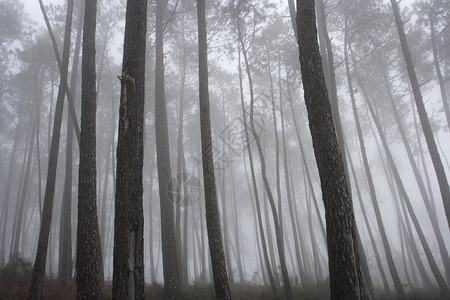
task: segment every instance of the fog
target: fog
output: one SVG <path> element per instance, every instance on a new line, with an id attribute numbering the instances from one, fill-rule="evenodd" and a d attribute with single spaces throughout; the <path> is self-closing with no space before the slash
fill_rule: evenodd
<path id="1" fill-rule="evenodd" d="M 43 0 L 43 11 L 38 1 L 0 0 L 0 93 L 2 109 L 0 115 L 0 299 L 41 299 L 42 279 L 45 299 L 54 291 L 56 297 L 78 298 L 93 287 L 81 285 L 89 272 L 81 268 L 82 263 L 95 272 L 103 292 L 96 298 L 137 299 L 147 298 L 222 299 L 344 299 L 335 287 L 345 281 L 347 256 L 334 260 L 340 250 L 346 248 L 358 281 L 353 287 L 363 299 L 404 299 L 415 296 L 424 299 L 447 299 L 450 294 L 450 244 L 449 137 L 450 7 L 445 0 L 399 1 L 400 19 L 396 22 L 391 1 L 376 0 L 315 1 L 317 33 L 307 34 L 300 17 L 314 1 L 297 0 L 304 10 L 289 9 L 289 1 L 263 0 L 206 1 L 207 72 L 203 72 L 198 1 L 148 1 L 146 15 L 140 10 L 126 21 L 126 1 L 89 1 L 97 4 L 95 42 L 95 70 L 82 63 L 92 49 L 84 39 L 89 14 L 82 0 Z M 133 37 L 142 43 L 124 42 L 127 21 L 135 29 Z M 69 37 L 65 32 L 70 3 L 74 3 Z M 329 122 L 333 130 L 319 140 L 318 135 Z M 318 40 L 318 52 L 301 39 Z M 228 289 L 229 297 L 219 291 L 219 279 Z M 39 265 L 45 266 L 45 279 L 38 277 Z M 403 24 L 407 39 L 403 43 L 399 22 Z M 3 291 L 15 279 L 15 288 Z M 330 101 L 321 106 L 322 94 Z"/>

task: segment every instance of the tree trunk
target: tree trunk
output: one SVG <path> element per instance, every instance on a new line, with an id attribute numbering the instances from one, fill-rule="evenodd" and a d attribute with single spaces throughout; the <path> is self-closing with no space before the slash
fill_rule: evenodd
<path id="1" fill-rule="evenodd" d="M 174 297 L 179 293 L 179 282 L 178 278 L 182 274 L 178 274 L 176 246 L 174 222 L 174 210 L 173 205 L 168 196 L 168 191 L 172 190 L 171 181 L 171 170 L 169 144 L 165 93 L 164 74 L 163 30 L 163 18 L 166 1 L 162 0 L 157 0 L 156 4 L 155 47 L 156 55 L 155 60 L 156 64 L 155 89 L 155 120 L 157 161 L 159 188 L 161 216 L 161 231 L 164 283 L 164 290 L 165 296 L 169 298 Z"/>
<path id="2" fill-rule="evenodd" d="M 231 294 L 228 282 L 228 278 L 223 247 L 219 213 L 217 199 L 217 195 L 215 183 L 213 148 L 211 134 L 208 82 L 207 40 L 205 4 L 205 0 L 197 0 L 198 30 L 199 60 L 199 87 L 201 136 L 203 173 L 205 199 L 206 217 L 208 237 L 214 280 L 214 283 L 217 299 L 231 299 Z"/>
<path id="3" fill-rule="evenodd" d="M 297 28 L 299 35 L 298 41 L 305 102 L 308 112 L 309 125 L 312 136 L 314 150 L 319 172 L 326 215 L 331 299 L 360 299 L 364 297 L 365 287 L 360 285 L 364 280 L 361 274 L 360 262 L 358 250 L 355 221 L 352 202 L 349 191 L 344 167 L 332 117 L 332 112 L 325 83 L 317 39 L 316 21 L 313 0 L 297 0 Z"/>
<path id="4" fill-rule="evenodd" d="M 147 0 L 127 0 L 125 32 L 121 82 L 121 88 L 117 153 L 117 165 L 114 230 L 114 259 L 113 282 L 113 299 L 144 299 L 144 274 L 143 231 L 144 227 L 143 210 L 143 186 L 142 182 L 143 160 L 143 139 L 144 117 L 146 37 L 147 11 Z"/>
<path id="5" fill-rule="evenodd" d="M 80 149 L 79 175 L 78 188 L 78 215 L 77 238 L 77 254 L 76 269 L 77 299 L 103 299 L 103 262 L 97 213 L 96 170 L 96 86 L 95 79 L 96 75 L 95 70 L 95 40 L 96 24 L 97 0 L 86 1 L 85 8 L 83 34 L 82 77 L 81 122 Z"/>
<path id="6" fill-rule="evenodd" d="M 56 171 L 58 155 L 63 109 L 65 92 L 67 85 L 67 77 L 70 49 L 70 37 L 72 22 L 73 4 L 73 0 L 68 0 L 66 21 L 63 51 L 63 59 L 61 67 L 61 75 L 57 101 L 55 111 L 53 130 L 49 154 L 48 170 L 47 175 L 47 180 L 44 198 L 43 210 L 40 227 L 36 257 L 31 278 L 31 282 L 29 292 L 29 300 L 42 299 L 42 289 L 45 272 L 46 259 L 50 227 L 51 223 L 56 177 Z"/>
<path id="7" fill-rule="evenodd" d="M 72 174 L 73 170 L 73 134 L 74 132 L 72 120 L 70 116 L 70 112 L 67 113 L 67 126 L 65 175 L 61 210 L 60 223 L 59 249 L 58 278 L 64 286 L 70 278 L 71 280 L 73 266 L 72 261 L 72 224 L 71 220 L 72 216 L 72 192 L 73 178 Z M 72 69 L 70 86 L 71 94 L 75 99 L 77 84 L 77 79 L 81 42 L 81 37 L 84 21 L 84 13 L 81 7 L 79 11 L 77 34 L 74 53 L 74 57 Z"/>
<path id="8" fill-rule="evenodd" d="M 365 146 L 365 143 L 359 118 L 357 111 L 350 71 L 347 48 L 348 44 L 347 40 L 344 45 L 345 51 L 345 63 L 348 86 L 351 98 L 352 108 L 357 130 L 361 154 L 363 159 L 363 163 L 366 176 L 369 187 L 370 195 L 376 218 L 377 224 L 379 229 L 383 244 L 389 269 L 392 277 L 397 294 L 399 299 L 405 299 L 405 294 L 393 257 L 380 210 L 370 167 Z"/>

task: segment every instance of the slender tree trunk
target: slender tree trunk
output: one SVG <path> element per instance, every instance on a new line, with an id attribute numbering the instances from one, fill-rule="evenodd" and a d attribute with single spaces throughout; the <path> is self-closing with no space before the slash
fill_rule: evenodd
<path id="1" fill-rule="evenodd" d="M 407 193 L 400 176 L 393 157 L 383 133 L 381 125 L 377 117 L 376 117 L 374 109 L 366 93 L 364 88 L 360 85 L 363 92 L 364 99 L 368 107 L 378 131 L 384 148 L 387 155 L 388 161 L 393 173 L 395 180 L 403 198 L 416 230 L 419 238 L 423 247 L 431 269 L 434 275 L 443 294 L 448 294 L 448 287 L 445 281 L 440 272 L 424 234 L 410 201 Z M 356 66 L 354 63 L 354 69 Z M 357 72 L 355 68 L 355 73 Z"/>
<path id="2" fill-rule="evenodd" d="M 64 63 L 64 52 L 62 60 L 61 59 L 55 37 L 49 21 L 42 0 L 38 0 L 40 5 L 41 11 L 43 15 L 52 43 L 58 66 L 61 76 L 63 76 L 65 66 Z M 67 97 L 68 102 L 69 106 L 69 109 L 73 124 L 73 128 L 74 128 L 78 143 L 80 138 L 80 130 L 75 110 L 73 98 L 70 92 L 70 90 L 66 77 L 66 81 L 62 82 L 64 91 Z"/>
<path id="3" fill-rule="evenodd" d="M 252 79 L 250 67 L 244 43 L 243 38 L 239 30 L 238 36 L 242 50 L 247 75 L 249 83 L 250 99 L 250 128 L 256 143 L 261 165 L 261 173 L 264 185 L 270 204 L 275 230 L 276 240 L 282 276 L 284 285 L 285 295 L 287 299 L 292 299 L 292 291 L 288 272 L 285 259 L 284 243 L 282 229 L 282 221 L 277 214 L 274 198 L 267 178 L 266 169 L 266 164 L 260 140 L 254 124 L 254 116 L 253 112 L 254 104 L 254 95 Z M 239 23 L 237 27 L 240 27 Z"/>
<path id="4" fill-rule="evenodd" d="M 161 228 L 162 248 L 164 283 L 164 290 L 165 296 L 169 298 L 174 297 L 179 293 L 179 282 L 178 278 L 182 274 L 178 274 L 176 246 L 174 222 L 174 209 L 167 192 L 172 190 L 171 181 L 171 170 L 167 119 L 167 115 L 165 95 L 164 74 L 163 30 L 163 18 L 166 1 L 162 0 L 157 0 L 156 5 L 156 23 L 155 31 L 156 37 L 155 42 L 156 60 L 155 93 L 155 120 L 157 161 L 159 188 L 161 216 Z"/>
<path id="5" fill-rule="evenodd" d="M 277 293 L 276 282 L 273 275 L 268 253 L 267 249 L 267 245 L 264 233 L 263 223 L 261 213 L 261 208 L 260 204 L 254 167 L 252 153 L 250 145 L 246 145 L 247 151 L 249 158 L 250 169 L 251 173 L 254 196 L 257 215 L 259 230 L 260 237 L 262 248 L 263 256 L 266 268 L 266 270 L 269 280 L 274 298 L 277 298 Z M 240 96 L 245 134 L 246 141 L 249 141 L 249 134 L 248 129 L 246 112 L 244 102 L 243 85 L 241 63 L 241 48 L 238 42 L 238 59 L 239 63 L 238 67 L 239 79 Z M 245 170 L 247 175 L 248 173 L 246 168 L 246 164 L 244 163 Z M 244 162 L 245 160 L 245 154 L 244 156 Z M 250 193 L 251 196 L 251 190 Z"/>
<path id="6" fill-rule="evenodd" d="M 212 149 L 211 127 L 209 102 L 208 79 L 207 42 L 205 0 L 197 0 L 198 32 L 199 58 L 199 87 L 200 109 L 201 137 L 203 173 L 205 199 L 206 217 L 209 245 L 214 279 L 214 283 L 217 299 L 231 299 L 231 294 L 229 286 L 220 225 L 220 220 L 215 182 L 214 165 L 214 161 Z"/>
<path id="7" fill-rule="evenodd" d="M 312 135 L 313 145 L 319 172 L 326 215 L 331 299 L 358 299 L 365 298 L 365 288 L 361 283 L 365 280 L 362 277 L 357 243 L 356 226 L 352 202 L 348 188 L 344 166 L 331 114 L 331 107 L 326 89 L 317 39 L 316 21 L 313 0 L 297 0 L 297 25 L 299 36 L 298 40 L 302 78 L 310 130 Z"/>
<path id="8" fill-rule="evenodd" d="M 351 98 L 352 108 L 357 130 L 361 153 L 363 160 L 364 169 L 369 187 L 370 194 L 374 210 L 378 227 L 380 232 L 389 268 L 399 300 L 400 299 L 405 299 L 405 294 L 392 254 L 391 249 L 386 232 L 378 202 L 378 200 L 369 163 L 365 146 L 365 143 L 357 111 L 350 71 L 347 52 L 348 41 L 347 40 L 344 46 L 345 50 L 345 63 L 348 86 Z"/>
<path id="9" fill-rule="evenodd" d="M 61 74 L 60 83 L 56 105 L 52 137 L 49 154 L 49 162 L 47 176 L 47 180 L 44 198 L 44 204 L 39 234 L 37 252 L 32 274 L 29 292 L 29 300 L 42 299 L 42 289 L 45 272 L 46 259 L 50 227 L 51 223 L 56 177 L 56 171 L 58 155 L 63 109 L 65 92 L 67 85 L 67 75 L 70 50 L 70 36 L 72 23 L 73 5 L 73 0 L 68 0 L 66 21 L 63 51 L 63 58 L 61 68 Z"/>
<path id="10" fill-rule="evenodd" d="M 394 0 L 390 0 L 396 24 L 404 57 L 416 104 L 418 113 L 429 151 L 438 181 L 448 224 L 450 228 L 450 190 L 446 174 L 436 144 L 427 114 L 420 89 L 420 86 L 416 74 L 412 58 L 410 53 L 399 10 L 398 3 Z"/>
<path id="11" fill-rule="evenodd" d="M 113 293 L 113 299 L 144 299 L 144 274 L 143 231 L 144 227 L 143 210 L 143 187 L 142 183 L 143 157 L 144 100 L 145 96 L 145 66 L 146 44 L 147 0 L 127 0 L 127 6 L 121 82 L 120 113 L 117 152 L 117 169 L 115 203 Z"/>
<path id="12" fill-rule="evenodd" d="M 430 30 L 431 38 L 431 42 L 433 57 L 433 61 L 440 89 L 443 106 L 446 117 L 448 129 L 450 130 L 450 110 L 445 85 L 445 81 L 442 74 L 441 69 L 439 62 L 438 51 L 438 47 L 436 41 L 435 16 L 433 15 L 434 11 L 434 5 L 433 1 L 430 1 L 428 15 Z"/>
<path id="13" fill-rule="evenodd" d="M 5 251 L 6 245 L 6 231 L 8 223 L 8 217 L 10 213 L 9 208 L 10 200 L 11 188 L 14 172 L 14 165 L 16 158 L 16 154 L 18 143 L 19 145 L 20 128 L 19 124 L 21 124 L 20 119 L 18 119 L 15 131 L 15 136 L 9 164 L 8 175 L 8 180 L 7 180 L 2 208 L 1 238 L 0 245 L 0 269 L 4 266 L 6 259 L 6 255 Z"/>
<path id="14" fill-rule="evenodd" d="M 60 220 L 59 252 L 58 273 L 58 279 L 65 285 L 70 278 L 71 280 L 73 266 L 72 263 L 72 224 L 71 220 L 72 208 L 72 188 L 73 182 L 72 178 L 73 166 L 73 134 L 74 132 L 72 120 L 68 111 L 67 120 L 66 157 L 64 186 Z M 81 36 L 84 20 L 84 10 L 80 7 L 79 12 L 76 42 L 75 44 L 74 57 L 71 75 L 70 90 L 71 88 L 71 95 L 76 98 L 77 79 L 81 42 Z"/>
<path id="15" fill-rule="evenodd" d="M 439 250 L 442 260 L 446 276 L 447 282 L 450 282 L 450 260 L 439 225 L 436 212 L 433 207 L 426 191 L 425 185 L 421 176 L 418 168 L 414 159 L 412 151 L 407 138 L 405 132 L 401 119 L 394 100 L 390 84 L 389 84 L 386 72 L 386 68 L 382 61 L 380 63 L 383 74 L 384 83 L 388 94 L 388 98 L 391 105 L 392 109 L 399 131 L 401 137 L 414 175 L 421 195 L 431 222 L 432 227 L 438 243 Z"/>

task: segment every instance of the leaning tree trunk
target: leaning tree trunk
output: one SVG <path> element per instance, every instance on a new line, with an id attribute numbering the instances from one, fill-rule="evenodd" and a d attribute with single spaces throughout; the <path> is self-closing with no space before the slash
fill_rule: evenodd
<path id="1" fill-rule="evenodd" d="M 67 86 L 67 78 L 70 48 L 70 37 L 72 22 L 73 4 L 73 0 L 68 0 L 66 21 L 63 51 L 63 59 L 61 67 L 61 75 L 57 101 L 55 111 L 53 130 L 50 148 L 46 186 L 44 198 L 43 211 L 42 215 L 36 256 L 32 274 L 29 292 L 29 299 L 42 299 L 42 289 L 45 271 L 49 235 L 52 215 L 56 176 L 56 171 L 60 138 L 61 127 L 63 111 L 65 90 Z"/>
<path id="2" fill-rule="evenodd" d="M 312 137 L 315 156 L 319 172 L 326 215 L 331 299 L 360 299 L 365 296 L 365 287 L 360 285 L 364 280 L 361 274 L 361 270 L 352 200 L 350 195 L 335 129 L 332 117 L 332 112 L 325 83 L 317 39 L 316 21 L 313 0 L 297 0 L 297 19 L 298 41 L 305 102 L 308 112 L 309 125 Z"/>
<path id="3" fill-rule="evenodd" d="M 77 254 L 76 269 L 77 299 L 103 299 L 103 264 L 99 229 L 97 213 L 96 166 L 96 102 L 95 43 L 97 0 L 88 0 L 85 4 L 83 35 L 82 80 L 81 119 L 80 146 L 79 176 L 78 187 L 78 215 L 77 238 Z"/>
<path id="4" fill-rule="evenodd" d="M 206 217 L 208 237 L 213 273 L 214 283 L 217 299 L 231 299 L 231 294 L 229 286 L 220 225 L 220 220 L 215 182 L 214 165 L 212 146 L 210 113 L 209 102 L 208 79 L 207 42 L 205 0 L 197 0 L 198 30 L 199 60 L 199 86 L 201 138 L 203 173 L 205 199 Z"/>
<path id="5" fill-rule="evenodd" d="M 143 186 L 142 182 L 143 158 L 143 139 L 145 84 L 146 27 L 147 21 L 147 0 L 127 0 L 124 46 L 121 81 L 121 87 L 118 140 L 117 151 L 117 166 L 114 231 L 114 259 L 113 282 L 113 299 L 144 299 L 144 274 L 143 231 L 144 227 L 143 210 Z"/>
<path id="6" fill-rule="evenodd" d="M 347 51 L 348 41 L 346 40 L 344 45 L 345 59 L 345 66 L 349 92 L 350 92 L 352 108 L 355 121 L 362 159 L 368 185 L 377 223 L 379 229 L 389 268 L 399 300 L 400 299 L 405 299 L 405 293 L 396 267 L 386 232 L 381 213 L 376 192 L 371 170 L 370 168 L 360 121 L 357 110 L 350 70 Z"/>
<path id="7" fill-rule="evenodd" d="M 398 4 L 396 0 L 390 0 L 396 24 L 404 57 L 416 104 L 419 117 L 432 161 L 438 181 L 448 224 L 450 228 L 450 191 L 447 178 L 436 144 L 427 114 L 420 89 L 420 87 L 415 70 L 412 58 L 406 38 L 399 10 Z"/>

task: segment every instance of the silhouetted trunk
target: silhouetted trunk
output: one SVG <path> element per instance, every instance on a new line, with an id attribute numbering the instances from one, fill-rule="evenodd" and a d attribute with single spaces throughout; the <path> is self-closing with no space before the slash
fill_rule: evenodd
<path id="1" fill-rule="evenodd" d="M 369 99 L 365 90 L 361 84 L 360 85 L 361 89 L 363 93 L 364 99 L 368 107 L 378 131 L 385 151 L 388 159 L 389 164 L 393 173 L 395 180 L 402 196 L 418 235 L 419 239 L 420 240 L 431 269 L 434 275 L 441 290 L 443 294 L 448 294 L 448 287 L 445 281 L 440 272 L 424 234 L 410 201 L 402 180 L 400 176 L 393 157 L 391 152 L 389 148 L 380 123 L 376 115 L 373 107 Z M 355 73 L 357 74 L 355 63 L 354 65 Z"/>
<path id="2" fill-rule="evenodd" d="M 40 5 L 41 11 L 43 15 L 46 26 L 51 39 L 52 44 L 55 55 L 60 73 L 61 76 L 63 76 L 65 66 L 64 65 L 64 52 L 62 60 L 61 59 L 58 48 L 56 40 L 45 10 L 42 0 L 38 0 Z M 70 92 L 69 86 L 67 82 L 67 74 L 66 76 L 66 81 L 62 82 L 63 88 L 68 100 L 69 107 L 69 111 L 72 119 L 73 125 L 78 143 L 80 138 L 80 130 L 75 110 L 73 98 Z M 53 97 L 50 98 L 53 99 Z M 50 133 L 50 129 L 49 132 Z"/>
<path id="3" fill-rule="evenodd" d="M 85 4 L 83 35 L 82 78 L 81 119 L 80 152 L 78 192 L 78 214 L 77 237 L 77 254 L 76 269 L 77 299 L 103 299 L 103 263 L 97 212 L 97 191 L 96 186 L 97 182 L 96 163 L 96 99 L 95 44 L 97 0 L 88 0 Z"/>
<path id="4" fill-rule="evenodd" d="M 438 181 L 448 224 L 450 228 L 450 191 L 448 181 L 437 147 L 430 124 L 424 104 L 413 62 L 409 49 L 400 14 L 398 5 L 396 0 L 390 0 L 391 3 L 403 53 L 410 81 L 420 120 L 427 144 L 430 155 L 436 174 Z"/>
<path id="5" fill-rule="evenodd" d="M 277 291 L 276 284 L 269 259 L 269 255 L 267 249 L 267 245 L 265 237 L 261 212 L 261 208 L 260 204 L 254 167 L 252 153 L 250 145 L 246 145 L 247 153 L 249 157 L 249 161 L 255 202 L 260 238 L 260 242 L 261 242 L 264 261 L 266 267 L 266 271 L 268 276 L 274 298 L 277 298 Z M 246 141 L 249 141 L 249 132 L 248 128 L 246 112 L 244 103 L 243 82 L 242 78 L 241 59 L 241 48 L 238 42 L 238 66 L 239 80 L 240 96 L 244 127 Z M 244 154 L 244 165 L 247 177 L 248 173 L 246 167 L 245 158 Z M 251 190 L 250 195 L 251 197 Z"/>
<path id="6" fill-rule="evenodd" d="M 117 169 L 115 203 L 114 238 L 113 299 L 144 299 L 144 273 L 143 232 L 144 228 L 143 209 L 143 186 L 142 179 L 144 146 L 143 142 L 145 83 L 146 28 L 147 20 L 147 0 L 127 0 L 123 61 L 122 64 L 120 105 L 117 153 Z"/>
<path id="7" fill-rule="evenodd" d="M 157 161 L 159 188 L 161 216 L 161 231 L 164 283 L 164 292 L 166 297 L 170 298 L 179 294 L 179 282 L 178 278 L 182 274 L 178 274 L 176 246 L 174 222 L 174 210 L 173 205 L 168 196 L 168 191 L 172 191 L 171 181 L 171 171 L 166 104 L 165 94 L 164 71 L 163 32 L 163 18 L 166 1 L 162 0 L 157 0 L 156 4 L 155 47 L 155 68 L 155 123 L 156 139 Z"/>
<path id="8" fill-rule="evenodd" d="M 312 135 L 313 145 L 319 172 L 326 215 L 331 299 L 360 299 L 366 296 L 361 272 L 356 233 L 356 226 L 353 209 L 352 201 L 350 196 L 344 167 L 332 117 L 332 111 L 325 84 L 318 44 L 315 13 L 313 0 L 297 0 L 297 28 L 299 35 L 298 41 L 305 102 L 308 111 L 309 127 Z"/>
<path id="9" fill-rule="evenodd" d="M 46 260 L 50 227 L 52 215 L 56 176 L 56 170 L 58 157 L 61 127 L 65 94 L 67 86 L 67 77 L 70 49 L 70 36 L 72 23 L 73 5 L 73 0 L 68 0 L 63 51 L 63 58 L 61 68 L 61 74 L 57 101 L 55 111 L 53 130 L 49 154 L 47 178 L 41 222 L 38 241 L 37 251 L 32 273 L 29 294 L 29 299 L 42 299 L 42 289 L 45 272 Z"/>
<path id="10" fill-rule="evenodd" d="M 389 101 L 391 105 L 395 120 L 397 124 L 399 131 L 402 140 L 414 175 L 421 195 L 431 222 L 432 227 L 438 243 L 439 250 L 442 260 L 447 280 L 447 282 L 450 282 L 450 258 L 447 251 L 439 225 L 436 213 L 427 194 L 425 186 L 419 170 L 417 166 L 408 140 L 398 111 L 393 96 L 390 84 L 388 81 L 388 76 L 386 72 L 386 68 L 382 61 L 380 62 L 381 70 Z"/>
<path id="11" fill-rule="evenodd" d="M 71 220 L 72 216 L 72 209 L 73 161 L 73 134 L 74 132 L 72 120 L 68 111 L 67 116 L 66 155 L 65 173 L 63 193 L 61 210 L 60 223 L 59 249 L 58 274 L 58 278 L 62 284 L 66 284 L 68 280 L 72 277 L 73 264 L 72 259 L 72 224 Z M 79 60 L 81 44 L 81 37 L 84 20 L 84 11 L 80 7 L 78 15 L 78 21 L 77 34 L 75 46 L 73 63 L 71 75 L 71 80 L 70 84 L 71 94 L 75 99 L 77 84 L 77 80 Z"/>
<path id="12" fill-rule="evenodd" d="M 15 131 L 15 136 L 9 164 L 8 175 L 2 207 L 2 215 L 0 249 L 0 269 L 4 266 L 6 259 L 6 254 L 5 250 L 6 246 L 6 231 L 8 223 L 8 219 L 10 212 L 9 207 L 10 201 L 10 197 L 11 191 L 10 193 L 12 183 L 14 171 L 14 164 L 16 160 L 16 153 L 19 141 L 20 130 L 19 124 L 21 124 L 21 119 L 18 119 Z"/>
<path id="13" fill-rule="evenodd" d="M 15 229 L 12 233 L 14 236 L 13 242 L 14 241 L 12 254 L 10 260 L 14 261 L 19 258 L 19 249 L 20 239 L 22 232 L 22 226 L 24 222 L 24 212 L 27 198 L 27 194 L 29 190 L 29 186 L 31 169 L 31 164 L 33 155 L 33 151 L 35 140 L 35 136 L 37 133 L 37 128 L 36 123 L 39 111 L 37 109 L 34 119 L 31 132 L 28 150 L 27 151 L 26 166 L 24 176 L 23 184 L 21 189 L 19 201 L 16 208 L 17 210 L 17 217 Z"/>
<path id="14" fill-rule="evenodd" d="M 220 220 L 215 182 L 213 148 L 211 134 L 208 81 L 207 39 L 206 25 L 205 0 L 197 0 L 198 32 L 199 60 L 199 93 L 202 154 L 203 174 L 205 198 L 206 218 L 209 245 L 214 279 L 214 283 L 217 299 L 231 299 L 231 294 L 228 282 L 228 278 L 224 253 L 223 248 Z"/>
<path id="15" fill-rule="evenodd" d="M 440 89 L 443 106 L 446 117 L 448 129 L 450 130 L 450 112 L 445 85 L 445 81 L 442 74 L 441 68 L 439 62 L 438 51 L 438 47 L 436 41 L 436 33 L 435 24 L 436 20 L 433 14 L 434 12 L 434 4 L 432 0 L 429 6 L 428 16 L 430 29 L 431 38 L 430 36 L 433 57 L 433 61 Z"/>
<path id="16" fill-rule="evenodd" d="M 345 64 L 348 87 L 350 94 L 353 113 L 357 130 L 360 149 L 363 161 L 364 169 L 369 187 L 370 195 L 375 214 L 376 219 L 382 240 L 390 273 L 392 277 L 397 294 L 399 299 L 405 299 L 405 293 L 393 258 L 391 248 L 388 239 L 380 210 L 373 180 L 372 173 L 370 168 L 366 150 L 365 143 L 359 118 L 357 111 L 356 104 L 348 59 L 348 53 L 347 51 L 348 41 L 346 41 L 344 46 L 345 50 Z"/>
<path id="17" fill-rule="evenodd" d="M 253 112 L 254 106 L 254 93 L 251 72 L 243 38 L 239 30 L 238 36 L 244 59 L 245 67 L 249 83 L 250 101 L 250 124 L 251 132 L 256 143 L 261 165 L 261 173 L 264 185 L 270 204 L 275 229 L 276 241 L 280 262 L 280 266 L 283 279 L 285 293 L 286 299 L 292 299 L 292 291 L 289 276 L 286 265 L 285 256 L 283 234 L 281 228 L 282 221 L 277 214 L 274 198 L 267 178 L 266 169 L 266 164 L 260 140 L 254 124 L 254 116 Z"/>

